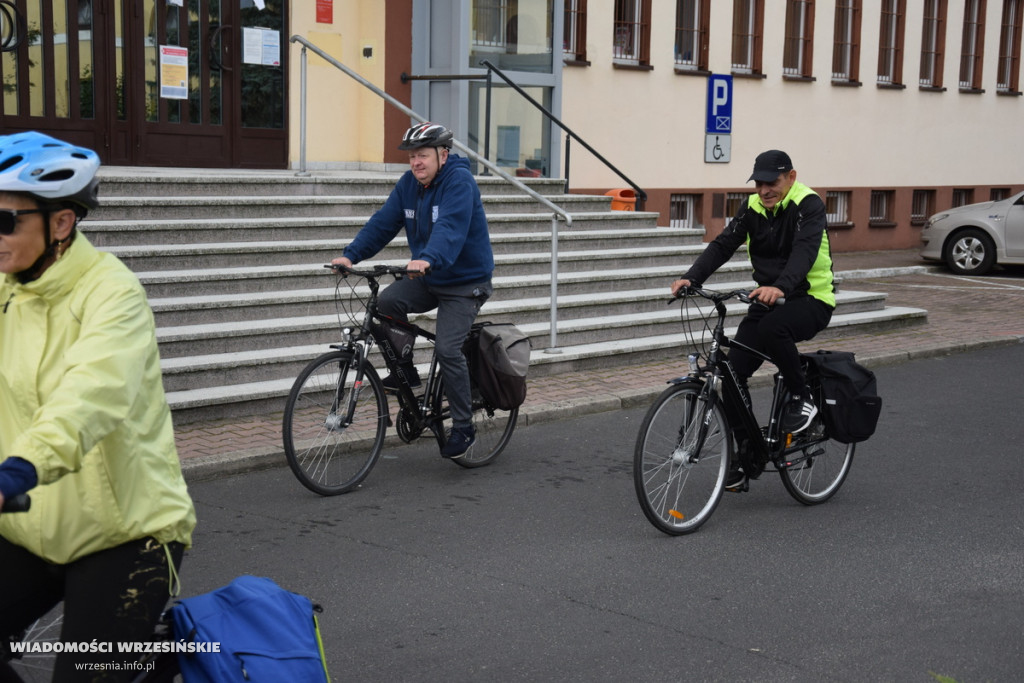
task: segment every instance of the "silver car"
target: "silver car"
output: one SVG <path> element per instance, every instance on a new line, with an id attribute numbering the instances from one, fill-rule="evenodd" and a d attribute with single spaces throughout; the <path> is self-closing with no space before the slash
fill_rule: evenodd
<path id="1" fill-rule="evenodd" d="M 953 272 L 960 274 L 980 275 L 989 272 L 995 264 L 1024 264 L 1024 191 L 1003 200 L 978 203 L 950 209 L 931 216 L 926 223 L 921 236 L 924 243 L 920 256 L 927 260 L 944 261 Z"/>

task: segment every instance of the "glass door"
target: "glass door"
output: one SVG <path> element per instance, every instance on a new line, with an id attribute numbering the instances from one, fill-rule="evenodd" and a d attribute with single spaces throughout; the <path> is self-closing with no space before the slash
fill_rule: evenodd
<path id="1" fill-rule="evenodd" d="M 231 36 L 221 0 L 132 0 L 137 11 L 130 16 L 131 50 L 134 54 L 130 64 L 129 115 L 134 127 L 132 157 L 135 164 L 209 167 L 230 166 L 230 130 L 224 112 L 229 111 L 232 96 L 230 66 L 223 63 L 223 55 L 229 53 Z"/>

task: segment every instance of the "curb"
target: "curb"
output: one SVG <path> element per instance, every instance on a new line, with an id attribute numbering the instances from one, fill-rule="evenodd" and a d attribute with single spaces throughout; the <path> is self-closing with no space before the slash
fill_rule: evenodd
<path id="1" fill-rule="evenodd" d="M 939 268 L 935 266 L 907 266 L 902 267 L 850 270 L 835 272 L 835 278 L 836 282 L 841 282 L 849 280 L 877 278 L 880 277 L 891 277 L 909 275 L 917 275 L 926 274 Z"/>

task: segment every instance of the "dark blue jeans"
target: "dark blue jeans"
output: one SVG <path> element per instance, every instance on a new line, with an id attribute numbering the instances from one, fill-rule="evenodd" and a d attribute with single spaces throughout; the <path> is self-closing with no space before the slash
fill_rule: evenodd
<path id="1" fill-rule="evenodd" d="M 436 336 L 435 346 L 450 408 L 454 427 L 466 428 L 472 424 L 471 386 L 467 363 L 462 351 L 462 346 L 481 306 L 493 292 L 491 281 L 472 284 L 440 287 L 426 285 L 424 278 L 398 280 L 387 287 L 379 296 L 378 309 L 383 315 L 408 322 L 408 315 L 437 309 Z"/>

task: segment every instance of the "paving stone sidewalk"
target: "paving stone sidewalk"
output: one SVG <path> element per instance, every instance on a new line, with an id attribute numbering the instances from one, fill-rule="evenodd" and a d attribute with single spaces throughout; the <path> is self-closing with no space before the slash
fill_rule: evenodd
<path id="1" fill-rule="evenodd" d="M 853 351 L 864 365 L 875 367 L 921 357 L 961 352 L 988 346 L 1024 343 L 1024 277 L 1018 272 L 978 277 L 958 277 L 939 266 L 925 264 L 914 250 L 835 254 L 835 268 L 841 288 L 888 293 L 887 305 L 926 309 L 928 323 L 882 332 L 853 334 L 802 345 L 804 351 L 820 348 Z M 642 363 L 529 380 L 528 399 L 520 411 L 520 426 L 584 414 L 649 404 L 671 378 L 684 373 L 685 361 L 681 356 Z M 280 434 L 281 412 L 249 418 L 195 423 L 176 428 L 178 450 L 187 479 L 196 480 L 284 464 Z M 760 381 L 768 382 L 769 369 L 760 372 Z"/>

